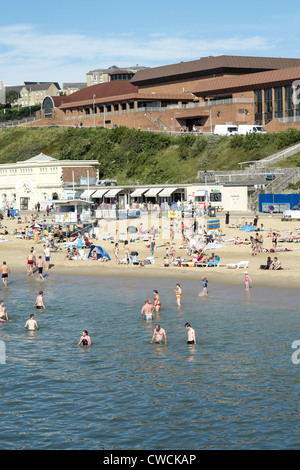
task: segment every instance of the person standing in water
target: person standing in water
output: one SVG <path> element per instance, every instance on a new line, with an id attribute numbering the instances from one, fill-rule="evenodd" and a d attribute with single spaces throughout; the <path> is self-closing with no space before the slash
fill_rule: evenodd
<path id="1" fill-rule="evenodd" d="M 44 280 L 43 274 L 44 262 L 41 255 L 38 259 L 36 265 L 38 269 L 38 279 Z"/>
<path id="2" fill-rule="evenodd" d="M 250 282 L 252 282 L 252 280 L 248 274 L 248 272 L 246 271 L 244 272 L 245 276 L 245 286 L 246 290 L 249 290 L 250 286 Z"/>
<path id="3" fill-rule="evenodd" d="M 92 344 L 90 336 L 88 334 L 87 330 L 84 330 L 82 333 L 82 335 L 78 343 L 78 345 L 89 346 Z"/>
<path id="4" fill-rule="evenodd" d="M 153 343 L 154 338 L 155 339 L 155 343 L 160 344 L 164 343 L 163 342 L 163 338 L 165 340 L 165 344 L 167 344 L 167 338 L 165 330 L 163 328 L 162 329 L 158 323 L 155 327 L 152 338 L 150 342 L 151 343 Z"/>
<path id="5" fill-rule="evenodd" d="M 181 306 L 182 290 L 180 285 L 178 284 L 176 284 L 176 289 L 174 289 L 174 290 L 176 294 L 176 298 L 177 306 L 179 307 Z"/>
<path id="6" fill-rule="evenodd" d="M 3 261 L 3 264 L 1 268 L 0 268 L 2 275 L 2 281 L 5 287 L 7 287 L 7 281 L 9 272 L 10 274 L 10 270 L 9 266 L 6 265 L 6 261 Z"/>
<path id="7" fill-rule="evenodd" d="M 153 316 L 153 310 L 154 308 L 152 304 L 151 300 L 145 299 L 144 302 L 145 302 L 141 310 L 141 315 L 146 319 L 151 319 Z"/>
<path id="8" fill-rule="evenodd" d="M 25 327 L 25 329 L 27 329 L 31 331 L 34 331 L 36 329 L 38 330 L 39 328 L 37 323 L 34 317 L 34 314 L 31 314 L 30 317 L 30 319 L 26 322 Z"/>
<path id="9" fill-rule="evenodd" d="M 2 299 L 0 302 L 0 321 L 6 321 L 8 320 L 8 316 L 6 308 L 4 304 L 4 302 Z"/>
<path id="10" fill-rule="evenodd" d="M 44 306 L 43 295 L 43 291 L 40 291 L 36 299 L 34 306 L 34 308 L 39 309 L 46 309 L 45 304 Z"/>
<path id="11" fill-rule="evenodd" d="M 207 276 L 203 276 L 202 278 L 202 282 L 203 290 L 201 295 L 206 296 L 208 295 L 208 291 L 207 289 L 208 285 L 208 281 L 206 277 Z"/>
<path id="12" fill-rule="evenodd" d="M 157 290 L 153 290 L 153 293 L 155 297 L 154 298 L 154 308 L 156 311 L 157 313 L 160 309 L 161 305 L 160 301 L 160 297 Z"/>
<path id="13" fill-rule="evenodd" d="M 185 327 L 188 331 L 188 338 L 187 343 L 190 344 L 196 344 L 196 340 L 195 331 L 188 322 L 187 324 L 186 322 Z"/>

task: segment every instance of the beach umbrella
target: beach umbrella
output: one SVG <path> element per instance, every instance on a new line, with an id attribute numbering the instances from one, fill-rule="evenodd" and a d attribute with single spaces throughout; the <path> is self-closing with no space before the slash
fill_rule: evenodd
<path id="1" fill-rule="evenodd" d="M 29 227 L 32 228 L 42 228 L 42 225 L 41 225 L 37 223 L 34 224 Z"/>

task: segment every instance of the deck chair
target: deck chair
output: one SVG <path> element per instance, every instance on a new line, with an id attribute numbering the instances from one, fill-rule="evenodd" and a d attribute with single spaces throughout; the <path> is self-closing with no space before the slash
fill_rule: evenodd
<path id="1" fill-rule="evenodd" d="M 227 264 L 227 268 L 237 269 L 241 268 L 245 268 L 244 269 L 248 267 L 249 261 L 239 261 L 241 262 Z"/>

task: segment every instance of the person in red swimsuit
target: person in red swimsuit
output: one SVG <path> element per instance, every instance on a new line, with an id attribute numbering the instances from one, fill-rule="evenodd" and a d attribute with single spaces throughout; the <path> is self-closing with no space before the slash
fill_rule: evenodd
<path id="1" fill-rule="evenodd" d="M 157 313 L 160 309 L 161 305 L 160 301 L 160 297 L 157 290 L 153 290 L 153 293 L 155 297 L 154 298 L 154 307 Z"/>

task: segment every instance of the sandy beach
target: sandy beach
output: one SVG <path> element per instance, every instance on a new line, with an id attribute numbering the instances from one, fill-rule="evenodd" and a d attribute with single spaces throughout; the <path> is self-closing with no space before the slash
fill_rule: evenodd
<path id="1" fill-rule="evenodd" d="M 252 280 L 254 285 L 282 288 L 298 288 L 300 271 L 300 242 L 278 242 L 276 253 L 264 253 L 252 256 L 251 247 L 248 242 L 251 232 L 241 232 L 239 228 L 231 226 L 237 218 L 234 214 L 231 215 L 229 228 L 225 224 L 225 215 L 218 212 L 217 216 L 220 220 L 222 231 L 224 235 L 220 242 L 224 247 L 214 252 L 220 257 L 220 264 L 216 267 L 180 267 L 176 266 L 162 267 L 163 261 L 168 240 L 155 237 L 156 244 L 154 253 L 155 263 L 141 267 L 134 265 L 116 264 L 114 256 L 114 243 L 118 240 L 102 240 L 106 236 L 100 232 L 98 238 L 91 241 L 105 249 L 111 257 L 111 261 L 105 262 L 90 260 L 65 260 L 66 249 L 63 243 L 58 244 L 62 249 L 51 251 L 49 275 L 56 273 L 71 275 L 100 276 L 118 276 L 152 278 L 174 278 L 179 283 L 186 279 L 200 280 L 204 274 L 209 278 L 210 283 L 244 285 L 244 269 L 229 269 L 226 264 L 242 261 L 249 261 L 247 270 Z M 27 240 L 18 237 L 12 233 L 15 228 L 18 232 L 28 224 L 21 223 L 16 218 L 12 220 L 5 216 L 2 222 L 1 234 L 3 234 L 6 226 L 9 233 L 1 237 L 0 248 L 1 257 L 0 264 L 5 260 L 10 269 L 10 278 L 15 273 L 27 272 L 27 257 L 32 246 L 44 259 L 43 242 L 35 243 L 33 239 Z M 264 240 L 263 247 L 269 251 L 272 247 L 272 238 L 267 236 L 270 229 L 279 233 L 278 239 L 288 236 L 291 230 L 295 236 L 299 235 L 300 221 L 281 221 L 280 215 L 275 215 L 271 217 L 267 214 L 259 214 L 258 226 L 264 224 L 263 236 Z M 151 255 L 147 241 L 140 241 L 130 242 L 130 251 L 138 251 L 138 259 L 144 259 Z M 260 270 L 260 265 L 265 264 L 268 256 L 279 258 L 283 269 L 278 271 L 270 270 Z M 186 248 L 180 248 L 182 243 L 179 238 L 173 244 L 176 251 L 176 255 L 188 259 Z M 243 214 L 246 222 L 253 222 L 253 212 Z M 124 243 L 119 242 L 120 260 L 124 258 Z M 243 244 L 236 245 L 231 240 L 239 236 Z M 140 219 L 130 220 L 130 225 L 139 226 Z M 40 213 L 38 221 L 44 218 L 44 214 Z M 45 219 L 50 222 L 51 216 Z M 24 221 L 25 214 L 21 214 Z M 88 248 L 84 252 L 89 253 Z M 280 251 L 285 249 L 292 251 Z"/>

